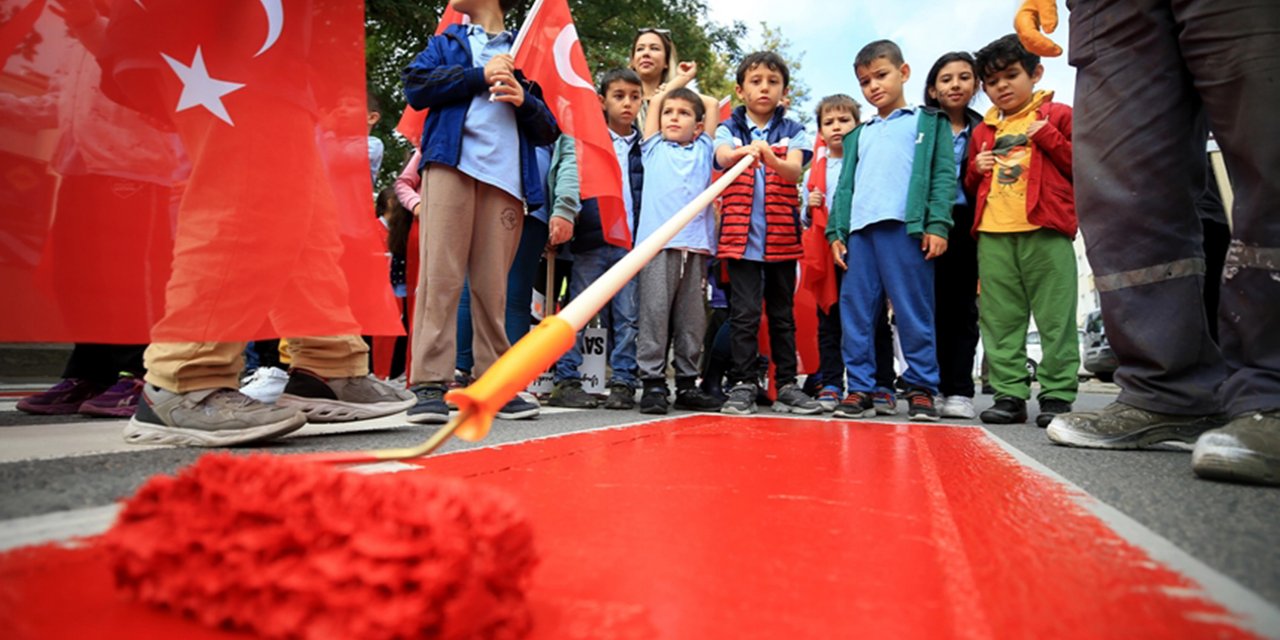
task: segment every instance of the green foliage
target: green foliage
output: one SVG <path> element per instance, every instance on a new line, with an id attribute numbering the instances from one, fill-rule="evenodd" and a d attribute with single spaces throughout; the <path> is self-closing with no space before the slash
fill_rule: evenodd
<path id="1" fill-rule="evenodd" d="M 787 115 L 803 124 L 808 125 L 815 119 L 810 107 L 811 89 L 801 78 L 800 72 L 802 67 L 803 53 L 796 54 L 791 50 L 792 42 L 783 35 L 780 29 L 773 27 L 764 22 L 760 22 L 761 36 L 759 50 L 772 51 L 778 54 L 786 61 L 790 77 L 789 95 L 791 99 L 791 105 Z"/>
<path id="2" fill-rule="evenodd" d="M 593 73 L 627 65 L 637 28 L 656 27 L 671 30 L 680 60 L 694 60 L 699 66 L 699 84 L 703 93 L 716 97 L 731 95 L 734 85 L 730 65 L 742 56 L 739 40 L 745 38 L 746 28 L 741 22 L 723 25 L 709 21 L 705 0 L 569 0 L 582 46 Z M 426 39 L 433 33 L 446 4 L 445 0 L 366 0 L 366 54 L 369 85 L 381 104 L 382 118 L 373 132 L 386 143 L 386 154 L 378 183 L 381 188 L 391 183 L 407 159 L 412 147 L 392 132 L 405 105 L 401 89 L 400 71 L 425 47 Z M 508 28 L 519 28 L 534 0 L 519 0 L 507 20 Z"/>

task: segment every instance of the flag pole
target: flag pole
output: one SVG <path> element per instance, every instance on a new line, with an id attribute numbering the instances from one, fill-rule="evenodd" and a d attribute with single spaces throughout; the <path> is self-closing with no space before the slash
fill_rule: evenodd
<path id="1" fill-rule="evenodd" d="M 517 56 L 522 46 L 529 31 L 530 24 L 537 15 L 540 10 L 544 0 L 536 0 L 526 15 L 524 22 L 518 32 L 509 54 L 514 58 Z"/>

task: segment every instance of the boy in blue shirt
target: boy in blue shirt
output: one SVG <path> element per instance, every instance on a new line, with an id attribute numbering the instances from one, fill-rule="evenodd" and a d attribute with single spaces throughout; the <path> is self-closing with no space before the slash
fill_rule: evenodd
<path id="1" fill-rule="evenodd" d="M 643 175 L 640 134 L 635 127 L 635 120 L 642 102 L 642 84 L 635 72 L 628 69 L 616 69 L 606 73 L 600 82 L 599 93 L 615 153 L 622 175 L 623 197 L 629 230 L 634 238 L 642 198 Z M 635 405 L 635 392 L 639 385 L 637 377 L 636 344 L 638 330 L 637 281 L 633 279 L 618 292 L 602 312 L 611 335 L 609 396 L 604 405 L 607 409 L 632 409 Z M 570 298 L 575 297 L 627 254 L 627 249 L 606 243 L 597 203 L 593 198 L 582 203 L 570 248 L 574 259 L 569 285 Z M 550 405 L 577 408 L 595 408 L 598 403 L 595 397 L 583 390 L 579 368 L 583 362 L 580 340 L 555 365 L 556 386 L 551 395 Z M 573 141 L 566 136 L 561 141 L 563 162 L 558 171 L 576 171 L 576 160 L 573 156 Z"/>
<path id="2" fill-rule="evenodd" d="M 704 285 L 708 258 L 713 252 L 715 220 L 710 210 L 705 208 L 652 259 L 639 273 L 639 334 L 637 344 L 639 373 L 644 386 L 639 411 L 648 414 L 668 413 L 668 391 L 666 376 L 668 341 L 672 346 L 677 387 L 676 408 L 696 410 L 717 409 L 720 404 L 696 386 L 706 320 Z M 716 113 L 707 113 L 700 95 L 682 86 L 655 94 L 645 123 L 642 153 L 644 169 L 643 206 L 636 233 L 637 245 L 704 191 L 710 182 L 714 152 L 712 139 L 704 133 L 704 118 L 710 127 L 716 124 Z"/>
<path id="3" fill-rule="evenodd" d="M 716 130 L 716 162 L 725 169 L 749 155 L 759 160 L 754 171 L 745 172 L 722 194 L 722 216 L 717 256 L 727 264 L 729 287 L 731 368 L 729 376 L 732 387 L 721 412 L 746 416 L 756 412 L 758 337 L 762 306 L 768 312 L 770 341 L 778 386 L 774 410 L 808 415 L 822 412 L 822 407 L 796 385 L 797 363 L 793 307 L 798 259 L 803 256 L 797 184 L 813 150 L 803 126 L 785 117 L 786 108 L 780 105 L 789 87 L 789 72 L 784 60 L 774 52 L 756 52 L 745 57 L 738 67 L 735 92 L 744 105 L 735 109 L 731 118 Z"/>
<path id="4" fill-rule="evenodd" d="M 887 295 L 894 311 L 902 347 L 908 366 L 904 376 L 909 420 L 938 420 L 934 399 L 939 383 L 934 327 L 933 259 L 945 252 L 957 186 L 951 130 L 948 118 L 935 109 L 908 106 L 902 89 L 911 72 L 896 44 L 882 39 L 865 46 L 855 58 L 855 72 L 863 93 L 878 113 L 846 137 L 844 165 L 830 211 L 827 234 L 837 265 L 848 270 L 841 286 L 840 307 L 843 329 L 843 349 L 849 393 L 835 410 L 835 417 L 858 418 L 875 416 L 872 393 L 875 388 L 874 322 L 883 295 Z"/>
<path id="5" fill-rule="evenodd" d="M 414 315 L 411 386 L 419 401 L 408 413 L 410 423 L 447 423 L 449 410 L 443 398 L 455 366 L 457 307 L 464 280 L 470 283 L 475 375 L 479 376 L 510 346 L 504 327 L 508 272 L 518 246 L 525 210 L 543 206 L 546 200 L 535 154 L 536 147 L 553 144 L 560 133 L 537 88 L 516 69 L 510 51 L 515 35 L 503 29 L 505 16 L 516 0 L 451 0 L 452 7 L 472 20 L 470 25 L 451 25 L 443 34 L 430 38 L 426 47 L 403 72 L 407 103 L 418 109 L 430 108 L 422 139 L 423 202 L 420 283 Z M 517 396 L 497 414 L 499 418 L 515 419 L 537 416 L 538 406 Z"/>

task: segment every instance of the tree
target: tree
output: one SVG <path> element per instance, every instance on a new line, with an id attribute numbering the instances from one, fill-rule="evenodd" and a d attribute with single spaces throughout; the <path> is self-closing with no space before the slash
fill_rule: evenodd
<path id="1" fill-rule="evenodd" d="M 791 102 L 788 116 L 807 126 L 814 121 L 814 116 L 808 105 L 811 95 L 809 86 L 800 77 L 804 53 L 795 54 L 792 50 L 792 42 L 783 35 L 780 29 L 770 26 L 765 22 L 760 22 L 761 36 L 759 50 L 775 52 L 786 61 L 790 76 L 790 85 L 789 94 Z"/>

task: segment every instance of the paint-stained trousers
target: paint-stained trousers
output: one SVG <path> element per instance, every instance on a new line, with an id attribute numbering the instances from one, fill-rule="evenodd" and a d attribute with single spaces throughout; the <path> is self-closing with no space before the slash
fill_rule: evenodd
<path id="1" fill-rule="evenodd" d="M 1077 209 L 1100 296 L 1106 333 L 1120 363 L 1115 378 L 1122 389 L 1119 401 L 1148 410 L 1189 415 L 1226 411 L 1231 415 L 1280 407 L 1280 118 L 1273 107 L 1280 102 L 1280 3 L 1253 0 L 1076 0 L 1070 4 L 1070 63 L 1077 68 L 1073 145 Z M 1226 260 L 1219 309 L 1221 351 L 1211 339 L 1202 300 L 1205 272 L 1201 227 L 1193 202 L 1205 179 L 1206 127 L 1213 131 L 1222 150 L 1235 192 L 1233 241 Z"/>

